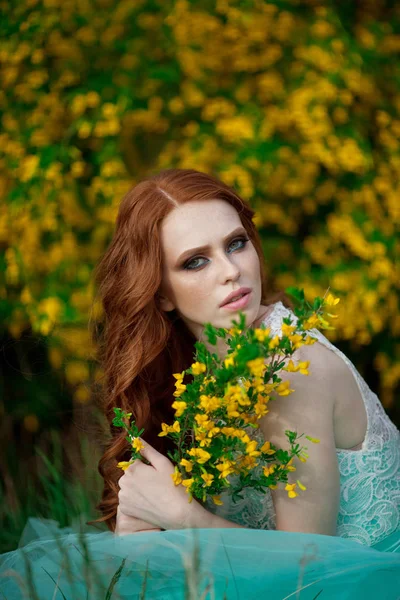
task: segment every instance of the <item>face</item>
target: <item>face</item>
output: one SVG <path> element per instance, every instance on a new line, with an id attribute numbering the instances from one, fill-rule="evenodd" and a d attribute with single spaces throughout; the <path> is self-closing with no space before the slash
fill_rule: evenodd
<path id="1" fill-rule="evenodd" d="M 167 311 L 176 309 L 188 327 L 197 338 L 201 340 L 204 323 L 209 322 L 218 327 L 230 328 L 232 319 L 237 318 L 240 309 L 246 316 L 246 324 L 253 323 L 260 311 L 261 293 L 260 265 L 258 255 L 243 226 L 236 210 L 227 202 L 220 200 L 194 201 L 179 206 L 171 211 L 162 223 L 161 234 L 163 257 L 163 277 L 160 289 L 162 308 Z M 246 294 L 239 301 L 223 305 L 227 298 L 233 292 L 237 292 L 241 287 Z"/>

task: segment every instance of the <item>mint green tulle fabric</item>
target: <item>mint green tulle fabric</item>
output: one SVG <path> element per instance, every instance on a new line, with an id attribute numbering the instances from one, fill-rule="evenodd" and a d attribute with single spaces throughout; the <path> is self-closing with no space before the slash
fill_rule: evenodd
<path id="1" fill-rule="evenodd" d="M 343 538 L 320 535 L 246 529 L 191 529 L 117 536 L 109 532 L 77 534 L 68 529 L 59 530 L 55 521 L 30 519 L 25 529 L 19 549 L 0 556 L 0 597 L 9 600 L 29 598 L 36 600 L 107 600 L 201 600 L 239 600 L 284 600 L 288 599 L 313 600 L 398 600 L 400 592 L 400 535 L 396 533 L 386 539 L 387 551 L 365 546 Z"/>

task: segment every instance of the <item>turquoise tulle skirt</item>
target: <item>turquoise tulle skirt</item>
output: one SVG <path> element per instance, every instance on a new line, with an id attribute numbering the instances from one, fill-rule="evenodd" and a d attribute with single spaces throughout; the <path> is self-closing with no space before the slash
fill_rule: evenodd
<path id="1" fill-rule="evenodd" d="M 0 598 L 10 600 L 26 598 L 34 600 L 224 600 L 250 600 L 254 599 L 279 600 L 328 600 L 398 600 L 400 596 L 400 531 L 389 536 L 378 547 L 370 548 L 342 538 L 320 535 L 246 529 L 192 529 L 132 534 L 127 536 L 116 536 L 109 532 L 93 533 L 75 533 L 70 529 L 59 529 L 56 523 L 48 520 L 30 519 L 21 538 L 19 549 L 0 555 Z"/>

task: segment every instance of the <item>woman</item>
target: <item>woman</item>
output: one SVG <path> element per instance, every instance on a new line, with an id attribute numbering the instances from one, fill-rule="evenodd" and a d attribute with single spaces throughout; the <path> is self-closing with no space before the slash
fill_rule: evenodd
<path id="1" fill-rule="evenodd" d="M 292 373 L 288 376 L 295 393 L 272 404 L 268 416 L 260 420 L 258 439 L 266 438 L 279 445 L 285 443 L 284 429 L 302 430 L 322 441 L 310 447 L 308 463 L 297 465 L 296 475 L 308 488 L 303 495 L 291 500 L 278 489 L 271 495 L 247 490 L 241 502 L 233 505 L 226 496 L 222 507 L 189 500 L 183 488 L 172 483 L 173 466 L 167 457 L 170 441 L 158 436 L 162 422 L 172 422 L 173 374 L 191 366 L 195 339 L 203 339 L 204 322 L 227 328 L 240 309 L 246 315 L 247 326 L 266 325 L 279 335 L 283 317 L 293 314 L 285 294 L 268 295 L 260 241 L 252 221 L 253 212 L 233 190 L 210 175 L 189 170 L 166 170 L 136 185 L 121 202 L 113 239 L 96 272 L 105 318 L 100 350 L 106 379 L 105 412 L 111 424 L 114 406 L 133 413 L 138 428 L 145 427 L 143 455 L 151 464 L 136 461 L 123 475 L 116 463 L 130 458 L 124 431 L 111 426 L 111 441 L 98 466 L 104 479 L 103 497 L 99 508 L 111 533 L 87 535 L 85 544 L 98 568 L 93 582 L 83 582 L 77 573 L 84 562 L 77 550 L 77 537 L 68 531 L 54 544 L 50 523 L 30 523 L 45 530 L 23 549 L 33 560 L 32 572 L 40 598 L 51 597 L 54 582 L 77 599 L 76 585 L 83 596 L 107 574 L 114 590 L 118 573 L 120 598 L 138 598 L 143 591 L 137 574 L 149 567 L 150 575 L 145 584 L 149 598 L 207 598 L 207 589 L 213 590 L 216 598 L 285 598 L 301 592 L 301 598 L 313 598 L 323 591 L 323 598 L 395 598 L 400 584 L 399 524 L 400 479 L 399 432 L 385 414 L 380 404 L 347 358 L 316 330 L 311 333 L 318 341 L 295 352 L 294 360 L 310 360 L 310 377 Z M 3 571 L 22 573 L 24 560 L 14 551 L 3 558 Z M 18 595 L 9 578 L 3 588 L 0 580 L 0 590 Z M 60 564 L 72 564 L 73 575 L 60 572 Z M 222 357 L 226 350 L 221 344 L 216 350 Z M 66 552 L 63 558 L 57 553 L 60 547 Z"/>
<path id="2" fill-rule="evenodd" d="M 195 500 L 189 505 L 183 487 L 175 487 L 170 477 L 174 467 L 166 457 L 165 438 L 158 438 L 162 421 L 172 421 L 171 403 L 174 380 L 172 374 L 188 367 L 192 360 L 194 339 L 202 339 L 203 324 L 209 322 L 218 327 L 229 327 L 238 310 L 242 310 L 250 326 L 264 322 L 278 333 L 283 317 L 293 313 L 267 296 L 260 240 L 252 221 L 253 213 L 232 189 L 206 174 L 190 170 L 169 170 L 142 182 L 126 195 L 121 205 L 114 238 L 98 269 L 97 277 L 107 319 L 104 341 L 104 367 L 109 380 L 107 414 L 111 421 L 115 405 L 132 412 L 139 428 L 145 427 L 144 438 L 148 443 L 142 453 L 154 467 L 137 462 L 122 476 L 115 464 L 130 456 L 125 434 L 114 431 L 111 444 L 100 462 L 100 470 L 106 483 L 100 508 L 109 527 L 119 534 L 153 528 L 178 529 L 186 527 L 248 527 L 343 536 L 367 545 L 379 543 L 399 529 L 400 479 L 400 433 L 385 414 L 375 394 L 371 392 L 348 359 L 321 334 L 313 331 L 318 343 L 298 349 L 294 358 L 311 361 L 311 375 L 306 378 L 298 373 L 287 374 L 295 393 L 272 404 L 270 413 L 260 421 L 260 430 L 267 439 L 279 444 L 285 444 L 285 429 L 306 431 L 321 440 L 321 444 L 309 448 L 309 462 L 297 465 L 296 476 L 307 486 L 307 492 L 293 502 L 284 490 L 276 490 L 272 496 L 248 491 L 243 502 L 232 506 L 226 497 L 220 514 L 230 515 L 231 519 L 215 515 L 217 508 L 211 502 L 205 507 Z M 228 302 L 232 294 L 244 296 L 235 302 Z"/>

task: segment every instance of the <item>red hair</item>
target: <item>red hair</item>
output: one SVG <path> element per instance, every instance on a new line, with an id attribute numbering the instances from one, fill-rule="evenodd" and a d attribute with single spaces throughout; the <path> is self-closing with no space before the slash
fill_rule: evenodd
<path id="1" fill-rule="evenodd" d="M 112 241 L 95 270 L 95 279 L 104 314 L 103 329 L 98 343 L 100 361 L 104 374 L 104 381 L 102 408 L 110 425 L 111 438 L 99 463 L 99 471 L 105 481 L 102 498 L 97 508 L 103 515 L 96 522 L 105 521 L 111 532 L 115 530 L 118 501 L 118 481 L 122 474 L 116 463 L 130 458 L 129 445 L 122 430 L 113 426 L 114 406 L 130 412 L 139 428 L 145 427 L 143 438 L 164 454 L 171 448 L 169 439 L 158 437 L 162 422 L 173 423 L 172 407 L 174 386 L 173 373 L 181 372 L 190 366 L 193 355 L 195 338 L 175 311 L 168 313 L 161 310 L 157 294 L 162 279 L 162 255 L 160 228 L 164 218 L 178 205 L 195 200 L 221 199 L 227 202 L 236 209 L 243 225 L 259 256 L 262 285 L 262 303 L 266 305 L 281 300 L 287 305 L 292 305 L 282 291 L 268 296 L 261 242 L 253 221 L 254 212 L 233 189 L 211 175 L 191 169 L 168 169 L 151 176 L 134 186 L 124 197 L 121 202 Z"/>

